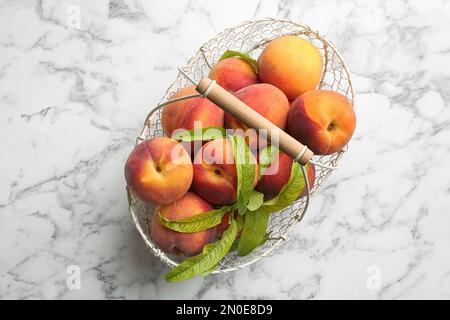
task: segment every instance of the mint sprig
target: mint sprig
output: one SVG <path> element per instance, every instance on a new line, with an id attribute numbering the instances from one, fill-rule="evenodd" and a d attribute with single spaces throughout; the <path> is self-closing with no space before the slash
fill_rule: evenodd
<path id="1" fill-rule="evenodd" d="M 230 223 L 228 228 L 224 233 L 221 239 L 204 247 L 202 253 L 196 256 L 188 258 L 165 275 L 165 279 L 170 282 L 174 282 L 184 280 L 199 275 L 205 275 L 213 271 L 217 266 L 219 262 L 229 251 L 237 235 L 238 226 L 232 215 L 230 215 Z"/>
<path id="2" fill-rule="evenodd" d="M 219 61 L 229 58 L 233 57 L 237 57 L 247 62 L 251 65 L 255 72 L 256 73 L 258 73 L 258 64 L 256 60 L 252 58 L 248 52 L 240 53 L 242 52 L 231 50 L 226 50 L 219 59 Z"/>

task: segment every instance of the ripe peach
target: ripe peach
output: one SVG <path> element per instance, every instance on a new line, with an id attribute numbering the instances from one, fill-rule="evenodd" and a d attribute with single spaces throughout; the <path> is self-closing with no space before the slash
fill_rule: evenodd
<path id="1" fill-rule="evenodd" d="M 316 154 L 321 155 L 331 154 L 343 148 L 351 138 L 355 129 L 356 123 L 356 117 L 352 105 L 346 97 L 339 93 L 329 90 L 311 90 L 298 97 L 292 104 L 289 112 L 287 130 L 294 138 L 306 145 Z"/>
<path id="2" fill-rule="evenodd" d="M 288 100 L 281 90 L 272 85 L 260 83 L 246 87 L 236 92 L 235 94 L 238 98 L 260 114 L 262 115 L 280 128 L 284 130 L 286 125 L 288 110 L 289 112 L 289 104 Z M 241 129 L 245 132 L 248 128 L 236 118 L 227 113 L 225 116 L 226 127 L 233 129 Z M 265 141 L 259 141 L 261 145 L 258 146 L 258 136 L 256 132 L 252 130 L 247 134 L 249 147 L 254 150 L 265 145 Z"/>
<path id="3" fill-rule="evenodd" d="M 181 198 L 165 206 L 157 207 L 151 220 L 150 231 L 151 237 L 161 250 L 167 253 L 175 255 L 193 256 L 201 252 L 204 246 L 209 243 L 214 239 L 216 231 L 216 227 L 202 231 L 191 233 L 183 233 L 171 230 L 164 226 L 160 220 L 160 216 L 170 220 L 179 220 L 203 213 L 212 210 L 212 206 L 194 193 L 188 192 Z"/>
<path id="4" fill-rule="evenodd" d="M 224 123 L 224 111 L 206 98 L 199 97 L 176 102 L 166 105 L 163 109 L 161 119 L 164 132 L 169 137 L 173 134 L 176 129 L 192 130 L 196 121 L 200 122 L 201 127 L 206 128 L 206 127 L 215 126 L 223 127 Z M 180 97 L 197 93 L 194 85 L 183 88 L 172 96 L 171 99 L 179 98 Z"/>
<path id="5" fill-rule="evenodd" d="M 283 36 L 273 40 L 264 48 L 258 60 L 259 70 L 259 76 L 262 82 L 269 83 L 274 85 L 283 91 L 290 100 L 294 99 L 299 95 L 309 90 L 316 88 L 321 78 L 323 65 L 322 56 L 316 47 L 308 41 L 297 36 Z"/>
<path id="6" fill-rule="evenodd" d="M 234 159 L 233 147 L 229 139 L 217 139 L 206 143 L 197 154 L 194 160 L 194 169 L 193 188 L 203 198 L 211 203 L 219 205 L 226 205 L 236 202 L 237 194 L 237 178 L 236 167 Z M 255 186 L 257 181 L 257 164 L 255 167 Z M 256 160 L 251 153 L 252 160 L 256 165 Z"/>
<path id="7" fill-rule="evenodd" d="M 166 205 L 182 197 L 189 190 L 193 177 L 193 169 L 190 157 L 186 150 L 176 141 L 172 139 L 164 137 L 156 137 L 145 141 L 136 146 L 127 159 L 125 167 L 125 177 L 129 188 L 137 197 L 144 201 L 151 202 L 158 205 Z"/>
<path id="8" fill-rule="evenodd" d="M 216 80 L 217 83 L 228 91 L 235 92 L 242 88 L 246 87 L 253 84 L 259 83 L 258 76 L 253 68 L 249 63 L 244 60 L 237 57 L 232 57 L 220 61 L 212 67 L 209 74 L 209 78 Z"/>
<path id="9" fill-rule="evenodd" d="M 292 159 L 284 153 L 280 151 L 277 156 L 275 156 L 270 166 L 266 169 L 268 173 L 270 170 L 272 174 L 262 175 L 256 187 L 256 189 L 264 194 L 266 199 L 270 199 L 276 197 L 290 178 L 293 161 Z M 309 184 L 311 189 L 313 187 L 315 179 L 315 167 L 311 164 L 307 164 L 307 172 Z M 306 187 L 304 187 L 300 194 L 300 198 L 306 195 Z M 271 170 L 277 170 L 274 172 Z"/>

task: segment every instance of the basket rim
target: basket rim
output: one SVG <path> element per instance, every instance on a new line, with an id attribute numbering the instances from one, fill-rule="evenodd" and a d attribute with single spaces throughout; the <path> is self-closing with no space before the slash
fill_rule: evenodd
<path id="1" fill-rule="evenodd" d="M 187 62 L 184 67 L 191 67 L 198 55 L 205 47 L 211 41 L 224 35 L 232 30 L 257 23 L 270 22 L 288 23 L 307 30 L 313 34 L 329 46 L 339 59 L 342 65 L 342 68 L 347 74 L 348 85 L 350 89 L 352 107 L 355 108 L 355 91 L 352 82 L 352 76 L 342 55 L 332 42 L 323 35 L 306 24 L 295 22 L 289 19 L 283 19 L 268 17 L 252 20 L 246 20 L 233 26 L 224 29 L 212 38 L 207 40 Z M 176 267 L 179 263 L 173 260 L 170 256 L 163 252 L 152 242 L 146 234 L 141 224 L 138 220 L 138 216 L 134 208 L 131 204 L 132 194 L 127 185 L 126 189 L 130 213 L 133 222 L 138 232 L 148 248 L 151 249 L 152 254 L 158 258 L 167 265 L 171 267 Z M 241 269 L 253 264 L 262 258 L 268 256 L 277 248 L 288 240 L 293 228 L 302 220 L 306 213 L 306 210 L 304 210 L 295 220 L 292 224 L 287 227 L 285 233 L 265 251 L 251 260 L 234 267 L 230 267 L 225 269 L 214 270 L 211 274 L 216 274 L 225 273 Z M 166 100 L 172 88 L 183 76 L 180 72 L 168 87 L 164 95 L 156 106 L 151 109 L 146 118 L 144 124 L 141 134 L 137 137 L 135 145 L 145 140 L 145 134 L 150 129 L 153 118 L 161 108 L 159 105 Z M 336 166 L 340 161 L 344 152 L 348 151 L 348 143 L 343 149 L 339 150 L 335 162 Z M 325 176 L 321 183 L 311 195 L 312 196 L 319 190 L 322 184 L 326 182 L 332 172 L 330 171 Z M 205 58 L 206 63 L 209 65 L 209 61 Z M 299 201 L 295 201 L 292 206 Z"/>

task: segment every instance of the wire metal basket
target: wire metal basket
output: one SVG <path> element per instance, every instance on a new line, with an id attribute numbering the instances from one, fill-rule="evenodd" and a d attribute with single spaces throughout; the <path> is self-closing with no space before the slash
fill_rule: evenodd
<path id="1" fill-rule="evenodd" d="M 225 30 L 203 45 L 198 51 L 195 56 L 191 58 L 183 69 L 192 76 L 195 80 L 199 80 L 208 74 L 211 66 L 215 64 L 225 50 L 234 50 L 242 52 L 249 52 L 253 57 L 257 57 L 268 42 L 283 35 L 295 35 L 305 38 L 314 44 L 322 54 L 324 66 L 319 88 L 333 90 L 345 95 L 354 106 L 354 94 L 349 71 L 342 57 L 332 43 L 323 36 L 306 25 L 297 23 L 287 20 L 265 18 L 260 20 L 245 22 L 237 26 Z M 221 261 L 214 273 L 223 273 L 233 271 L 250 265 L 262 258 L 269 255 L 287 240 L 293 228 L 304 216 L 307 207 L 305 196 L 284 210 L 271 214 L 269 225 L 270 237 L 268 241 L 248 255 L 243 257 L 237 255 L 233 252 L 228 253 Z M 164 253 L 153 243 L 149 233 L 148 223 L 151 219 L 155 207 L 136 198 L 127 190 L 130 211 L 134 224 L 151 252 L 167 265 L 172 267 L 176 266 L 181 262 L 182 258 Z M 151 138 L 164 135 L 161 124 L 161 107 L 156 107 L 150 112 L 145 121 L 144 127 L 136 143 Z M 190 84 L 186 78 L 180 73 L 173 84 L 169 87 L 161 102 L 165 102 L 178 90 Z M 328 177 L 332 170 L 316 166 L 316 177 L 314 186 L 311 186 L 311 195 L 315 193 Z M 327 156 L 314 156 L 314 160 L 326 165 L 336 166 L 343 154 L 347 149 L 347 145 L 343 150 Z"/>

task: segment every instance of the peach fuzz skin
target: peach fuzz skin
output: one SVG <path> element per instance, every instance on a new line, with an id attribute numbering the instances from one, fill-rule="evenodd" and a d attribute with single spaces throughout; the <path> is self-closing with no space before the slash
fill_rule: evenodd
<path id="1" fill-rule="evenodd" d="M 193 169 L 190 156 L 184 148 L 177 141 L 164 137 L 157 137 L 143 142 L 136 146 L 134 150 L 130 153 L 125 165 L 125 177 L 129 188 L 139 199 L 159 205 L 166 205 L 180 198 L 187 192 L 191 185 L 193 177 Z"/>
<path id="2" fill-rule="evenodd" d="M 194 170 L 193 185 L 194 190 L 203 198 L 213 204 L 220 205 L 232 204 L 236 202 L 237 194 L 237 176 L 232 144 L 228 139 L 216 139 L 205 144 L 195 157 L 193 166 Z M 252 158 L 255 164 L 255 181 L 255 186 L 257 182 L 257 174 L 258 170 L 256 160 L 252 154 Z"/>
<path id="3" fill-rule="evenodd" d="M 220 61 L 212 67 L 209 73 L 209 78 L 215 80 L 221 86 L 225 89 L 231 92 L 235 92 L 242 88 L 246 87 L 253 84 L 259 83 L 259 79 L 258 76 L 251 65 L 247 62 L 237 57 L 232 57 Z"/>
<path id="4" fill-rule="evenodd" d="M 269 175 L 262 175 L 255 189 L 263 193 L 266 199 L 271 199 L 277 196 L 284 186 L 289 180 L 290 178 L 293 160 L 283 152 L 279 152 L 277 156 L 273 160 L 272 164 L 276 169 L 278 166 L 278 170 L 273 174 Z M 311 164 L 307 164 L 306 170 L 310 187 L 311 188 L 313 187 L 315 179 L 315 167 Z M 300 193 L 300 197 L 306 196 L 306 186 Z"/>
<path id="5" fill-rule="evenodd" d="M 156 208 L 151 221 L 150 230 L 151 237 L 161 250 L 169 254 L 188 256 L 192 256 L 200 253 L 205 245 L 213 241 L 216 233 L 216 227 L 202 231 L 191 233 L 182 233 L 168 229 L 160 222 L 160 216 L 169 220 L 178 220 L 207 212 L 213 209 L 210 204 L 192 192 L 188 192 L 183 197 L 168 205 Z"/>
<path id="6" fill-rule="evenodd" d="M 169 137 L 178 129 L 184 129 L 189 130 L 194 129 L 194 123 L 199 120 L 200 126 L 204 128 L 212 126 L 216 126 L 223 127 L 224 123 L 224 111 L 206 98 L 199 97 L 183 100 L 166 105 L 163 109 L 161 119 L 164 132 Z M 173 99 L 197 93 L 193 85 L 183 88 L 176 93 L 169 99 Z"/>
<path id="7" fill-rule="evenodd" d="M 259 71 L 259 77 L 262 82 L 273 84 L 283 91 L 290 100 L 294 99 L 299 95 L 309 90 L 316 88 L 322 76 L 323 62 L 321 54 L 316 47 L 308 41 L 297 36 L 284 36 L 273 40 L 265 47 L 258 59 Z"/>
<path id="8" fill-rule="evenodd" d="M 322 155 L 326 155 L 334 153 L 342 149 L 350 140 L 354 132 L 356 125 L 356 116 L 354 112 L 353 107 L 346 97 L 334 91 L 328 90 L 311 90 L 298 97 L 291 105 L 288 117 L 287 131 L 296 139 L 310 148 L 315 154 Z"/>
<path id="9" fill-rule="evenodd" d="M 240 90 L 235 93 L 235 96 L 280 128 L 284 130 L 286 125 L 287 117 L 289 109 L 289 102 L 285 95 L 279 89 L 272 85 L 262 83 L 249 86 Z M 241 129 L 245 132 L 248 128 L 244 124 L 234 117 L 227 113 L 225 116 L 225 127 L 233 129 Z M 258 134 L 254 131 L 250 131 L 247 140 L 249 147 L 253 150 L 263 147 L 265 145 L 265 141 L 259 141 L 261 145 L 258 145 Z"/>

